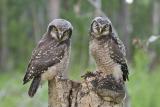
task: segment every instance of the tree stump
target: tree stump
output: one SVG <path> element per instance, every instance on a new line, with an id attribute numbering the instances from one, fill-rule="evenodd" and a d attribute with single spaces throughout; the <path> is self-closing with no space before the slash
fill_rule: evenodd
<path id="1" fill-rule="evenodd" d="M 115 80 L 112 75 L 105 75 L 102 73 L 97 72 L 93 73 L 89 72 L 88 73 L 83 76 L 81 76 L 85 79 L 81 82 L 78 82 L 67 79 L 62 79 L 58 77 L 55 77 L 55 79 L 49 81 L 48 85 L 49 89 L 49 107 L 123 107 L 123 101 L 125 97 L 125 91 L 124 86 L 125 86 L 123 81 L 122 80 L 118 81 Z"/>

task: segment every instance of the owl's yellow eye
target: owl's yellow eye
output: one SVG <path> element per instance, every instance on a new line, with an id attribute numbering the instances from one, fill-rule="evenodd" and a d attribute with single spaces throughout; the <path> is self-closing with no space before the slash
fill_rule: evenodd
<path id="1" fill-rule="evenodd" d="M 109 25 L 107 24 L 108 25 L 104 25 L 102 29 L 101 33 L 105 31 L 109 31 Z"/>
<path id="2" fill-rule="evenodd" d="M 69 35 L 69 31 L 68 30 L 64 32 L 63 35 L 64 36 L 68 36 Z"/>
<path id="3" fill-rule="evenodd" d="M 52 29 L 53 32 L 58 33 L 58 29 L 54 27 Z"/>
<path id="4" fill-rule="evenodd" d="M 72 33 L 71 29 L 70 29 L 68 30 L 67 30 L 63 33 L 62 40 L 63 41 L 68 39 L 68 37 L 69 39 Z"/>

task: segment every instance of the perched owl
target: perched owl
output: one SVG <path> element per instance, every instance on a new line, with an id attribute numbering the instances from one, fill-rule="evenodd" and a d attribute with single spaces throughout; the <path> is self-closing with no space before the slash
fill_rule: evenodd
<path id="1" fill-rule="evenodd" d="M 37 90 L 41 80 L 48 80 L 53 79 L 56 75 L 65 77 L 67 75 L 64 75 L 67 70 L 69 61 L 70 49 L 70 41 L 72 33 L 73 28 L 71 24 L 71 23 L 66 20 L 62 19 L 54 19 L 49 25 L 47 29 L 47 31 L 39 42 L 36 48 L 33 50 L 30 62 L 29 62 L 26 73 L 23 80 L 23 84 L 25 84 L 31 80 L 32 78 L 33 80 L 29 89 L 28 93 L 30 97 L 33 97 Z"/>
<path id="2" fill-rule="evenodd" d="M 98 71 L 102 72 L 108 75 L 113 74 L 113 75 L 116 80 L 120 80 L 123 79 L 124 81 L 128 80 L 128 76 L 129 72 L 128 73 L 128 68 L 125 56 L 126 56 L 126 53 L 125 48 L 123 44 L 114 30 L 111 21 L 106 17 L 96 17 L 92 22 L 90 30 L 90 42 L 89 44 L 90 52 L 94 59 L 96 63 Z"/>

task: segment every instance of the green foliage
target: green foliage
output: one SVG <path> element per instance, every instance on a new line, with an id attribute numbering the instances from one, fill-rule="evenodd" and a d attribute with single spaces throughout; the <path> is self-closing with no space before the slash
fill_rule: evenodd
<path id="1" fill-rule="evenodd" d="M 131 102 L 133 107 L 150 107 L 155 106 L 153 107 L 158 107 L 160 106 L 159 102 L 160 96 L 160 92 L 158 91 L 160 88 L 159 84 L 158 86 L 160 80 L 159 79 L 157 75 L 160 75 L 160 73 L 159 72 L 154 74 L 149 74 L 145 72 L 147 71 L 139 71 L 135 69 L 132 70 L 135 72 L 130 78 L 130 80 L 128 84 L 129 93 L 131 98 Z"/>
<path id="2" fill-rule="evenodd" d="M 132 16 L 131 14 L 132 18 L 131 16 L 134 31 L 133 32 L 133 37 L 137 37 L 145 39 L 146 38 L 150 36 L 152 31 L 152 24 L 150 15 L 151 17 L 152 15 L 152 8 L 151 4 L 145 5 L 143 5 L 138 1 L 133 3 L 135 4 L 131 6 L 132 12 Z M 142 0 L 144 1 L 146 0 Z M 143 10 L 142 8 L 143 6 Z"/>
<path id="3" fill-rule="evenodd" d="M 160 67 L 155 70 L 156 71 L 149 72 L 148 69 L 148 57 L 144 52 L 140 51 L 136 53 L 134 60 L 135 60 L 134 65 L 131 70 L 130 75 L 130 81 L 128 83 L 129 96 L 131 97 L 131 101 L 132 107 L 159 107 L 160 105 L 159 101 L 160 97 L 160 91 L 157 90 L 160 90 L 160 84 L 159 86 L 160 77 L 159 79 L 160 71 Z"/>
<path id="4" fill-rule="evenodd" d="M 0 79 L 1 77 L 0 84 L 0 88 L 1 86 L 0 93 L 0 107 L 22 107 L 20 106 L 27 107 L 42 107 L 47 106 L 47 84 L 45 84 L 44 83 L 43 88 L 39 88 L 38 93 L 40 93 L 37 97 L 37 94 L 34 98 L 34 100 L 27 95 L 27 93 L 28 89 L 25 87 L 29 87 L 30 84 L 24 85 L 23 86 L 21 79 L 22 81 L 22 74 L 17 73 L 15 74 L 10 74 L 6 73 L 8 74 L 3 74 L 3 77 L 1 74 Z"/>
<path id="5" fill-rule="evenodd" d="M 147 53 L 145 52 L 143 51 L 145 50 L 137 50 L 134 56 L 133 67 L 137 68 L 136 69 L 136 70 L 141 71 L 148 71 L 148 69 L 149 59 L 147 58 L 149 58 Z"/>

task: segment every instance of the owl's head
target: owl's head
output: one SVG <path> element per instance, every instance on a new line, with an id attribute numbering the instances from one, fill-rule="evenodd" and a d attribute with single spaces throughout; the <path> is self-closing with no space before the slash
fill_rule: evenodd
<path id="1" fill-rule="evenodd" d="M 59 42 L 61 42 L 67 40 L 71 38 L 73 28 L 70 22 L 64 19 L 54 19 L 49 25 L 47 31 L 49 36 L 52 36 L 50 37 L 58 41 Z"/>
<path id="2" fill-rule="evenodd" d="M 95 38 L 99 38 L 103 36 L 109 36 L 110 34 L 111 32 L 112 34 L 112 30 L 111 21 L 106 17 L 107 18 L 103 17 L 97 17 L 93 19 L 90 30 L 91 36 L 93 36 Z"/>

